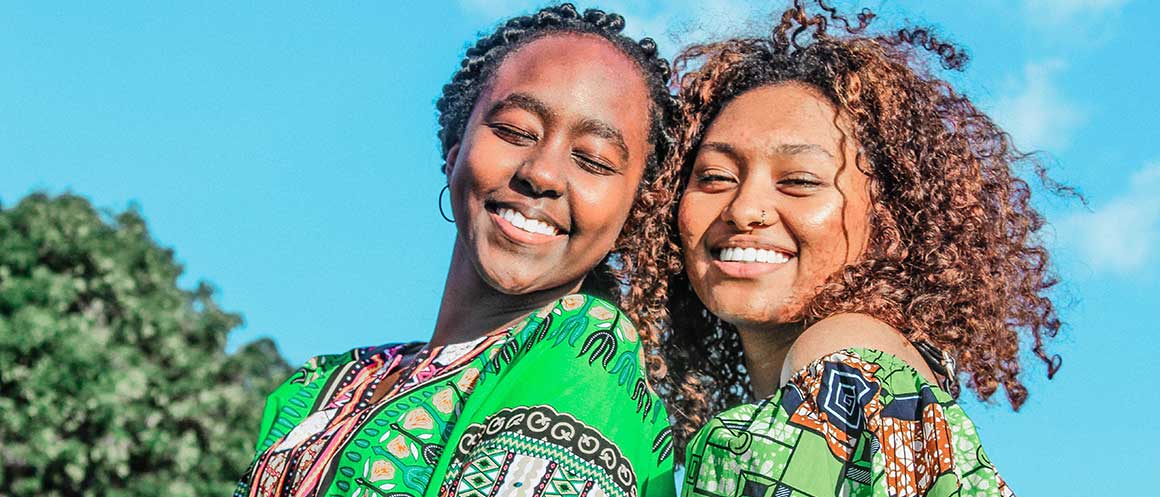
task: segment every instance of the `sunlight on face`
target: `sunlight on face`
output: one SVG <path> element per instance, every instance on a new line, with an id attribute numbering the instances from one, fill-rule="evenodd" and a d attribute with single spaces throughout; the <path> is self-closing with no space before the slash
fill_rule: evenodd
<path id="1" fill-rule="evenodd" d="M 520 294 L 569 286 L 578 287 L 581 280 L 613 247 L 632 206 L 650 148 L 648 137 L 650 101 L 646 83 L 635 63 L 607 40 L 588 35 L 560 34 L 532 41 L 509 55 L 499 67 L 488 89 L 479 97 L 467 124 L 463 140 L 448 153 L 450 191 L 460 242 L 483 280 L 501 293 Z"/>
<path id="2" fill-rule="evenodd" d="M 689 183 L 680 202 L 678 221 L 688 275 L 697 294 L 711 312 L 740 328 L 759 328 L 799 321 L 802 308 L 828 276 L 860 257 L 867 242 L 870 202 L 868 177 L 856 166 L 856 147 L 850 131 L 829 100 L 812 87 L 796 83 L 785 83 L 749 90 L 728 103 L 711 124 L 697 152 Z"/>

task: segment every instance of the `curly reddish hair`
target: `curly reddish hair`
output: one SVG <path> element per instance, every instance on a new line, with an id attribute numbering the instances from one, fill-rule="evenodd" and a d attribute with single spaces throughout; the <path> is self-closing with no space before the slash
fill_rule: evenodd
<path id="1" fill-rule="evenodd" d="M 1002 386 L 1012 407 L 1017 410 L 1028 396 L 1020 377 L 1021 334 L 1052 377 L 1060 365 L 1060 357 L 1047 354 L 1045 339 L 1055 336 L 1061 325 L 1047 290 L 1057 283 L 1048 268 L 1049 255 L 1037 234 L 1045 221 L 1030 203 L 1030 186 L 1014 173 L 1015 166 L 1026 165 L 1056 192 L 1069 189 L 1050 181 L 1034 156 L 1020 152 L 997 124 L 948 83 L 934 75 L 928 61 L 937 61 L 946 69 L 962 69 L 967 54 L 923 29 L 903 29 L 887 34 L 868 34 L 866 28 L 875 15 L 863 9 L 853 22 L 819 0 L 820 12 L 811 13 L 801 0 L 796 0 L 767 37 L 739 38 L 688 47 L 675 59 L 681 128 L 669 169 L 680 172 L 674 195 L 685 190 L 696 151 L 711 122 L 733 98 L 756 88 L 790 82 L 808 85 L 824 94 L 851 122 L 853 138 L 860 147 L 856 165 L 872 179 L 869 245 L 861 258 L 844 266 L 825 281 L 799 317 L 803 328 L 828 316 L 849 312 L 866 313 L 900 330 L 910 341 L 931 343 L 957 359 L 959 377 L 982 399 L 988 399 Z M 714 413 L 752 397 L 737 329 L 710 314 L 693 292 L 682 271 L 670 276 L 668 312 L 670 325 L 661 338 L 669 373 L 660 389 L 676 419 L 678 447 Z M 680 263 L 674 203 L 669 215 L 670 239 L 656 242 L 666 250 L 663 264 Z"/>

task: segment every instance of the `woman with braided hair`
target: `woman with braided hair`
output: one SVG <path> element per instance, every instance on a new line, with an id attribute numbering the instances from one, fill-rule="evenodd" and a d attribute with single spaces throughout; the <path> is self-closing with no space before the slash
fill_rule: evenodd
<path id="1" fill-rule="evenodd" d="M 437 103 L 447 191 L 457 237 L 434 332 L 428 342 L 367 347 L 311 359 L 269 397 L 253 462 L 234 494 L 240 496 L 403 496 L 426 497 L 537 495 L 634 497 L 673 495 L 671 439 L 667 414 L 650 384 L 664 372 L 655 359 L 655 331 L 633 326 L 664 310 L 655 290 L 628 281 L 659 273 L 645 241 L 663 236 L 673 177 L 658 170 L 672 144 L 668 119 L 674 106 L 666 85 L 670 69 L 650 39 L 636 41 L 624 36 L 622 16 L 565 4 L 506 21 L 471 48 Z"/>
<path id="2" fill-rule="evenodd" d="M 678 57 L 680 115 L 685 127 L 672 161 L 680 171 L 680 197 L 671 247 L 685 268 L 671 284 L 671 332 L 665 337 L 670 377 L 663 391 L 677 420 L 678 441 L 688 440 L 682 497 L 1012 495 L 981 448 L 976 430 L 956 400 L 959 376 L 984 400 L 1002 386 L 1015 409 L 1025 400 L 1026 390 L 1019 379 L 1020 333 L 1053 375 L 1059 363 L 1042 346 L 1061 326 L 1046 292 L 1055 282 L 1047 272 L 1047 253 L 1035 236 L 1044 221 L 1029 203 L 1029 187 L 1012 172 L 1026 157 L 1013 148 L 1003 130 L 922 63 L 929 52 L 948 69 L 962 67 L 964 53 L 918 29 L 867 35 L 871 12 L 863 11 L 854 24 L 819 0 L 823 12 L 812 13 L 798 0 L 768 37 L 733 39 L 690 47 Z"/>

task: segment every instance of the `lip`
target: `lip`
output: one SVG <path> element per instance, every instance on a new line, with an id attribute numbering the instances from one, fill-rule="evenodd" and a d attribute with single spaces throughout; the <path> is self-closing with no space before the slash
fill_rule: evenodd
<path id="1" fill-rule="evenodd" d="M 712 263 L 715 268 L 726 275 L 734 278 L 745 279 L 753 278 L 781 270 L 789 262 L 776 264 L 768 263 L 728 262 L 713 259 Z"/>
<path id="2" fill-rule="evenodd" d="M 532 246 L 547 244 L 562 238 L 566 234 L 561 230 L 561 234 L 553 235 L 548 235 L 528 232 L 514 226 L 509 221 L 498 215 L 498 213 L 490 209 L 486 210 L 493 223 L 498 227 L 500 232 L 508 239 L 518 244 Z"/>

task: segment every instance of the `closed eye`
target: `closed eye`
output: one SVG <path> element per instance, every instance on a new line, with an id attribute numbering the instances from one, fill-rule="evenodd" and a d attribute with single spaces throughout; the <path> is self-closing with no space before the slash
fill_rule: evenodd
<path id="1" fill-rule="evenodd" d="M 780 183 L 784 185 L 795 186 L 809 187 L 813 187 L 820 186 L 822 183 L 819 181 L 807 179 L 799 178 L 795 178 L 791 179 L 782 180 Z"/>
<path id="2" fill-rule="evenodd" d="M 700 183 L 713 183 L 728 182 L 732 182 L 735 180 L 730 176 L 726 175 L 717 173 L 704 173 L 697 176 L 697 181 Z"/>
<path id="3" fill-rule="evenodd" d="M 689 189 L 711 194 L 723 192 L 733 189 L 738 181 L 735 177 L 716 169 L 710 169 L 698 172 L 688 186 Z"/>
<path id="4" fill-rule="evenodd" d="M 797 197 L 802 197 L 809 196 L 818 192 L 825 184 L 825 183 L 815 178 L 807 176 L 795 176 L 782 179 L 778 182 L 779 188 L 785 194 Z"/>
<path id="5" fill-rule="evenodd" d="M 512 125 L 504 123 L 493 123 L 486 124 L 498 137 L 514 145 L 523 146 L 534 144 L 539 138 L 533 133 Z"/>
<path id="6" fill-rule="evenodd" d="M 602 175 L 610 175 L 617 174 L 619 171 L 602 159 L 582 153 L 576 152 L 572 154 L 578 165 L 592 173 Z"/>

